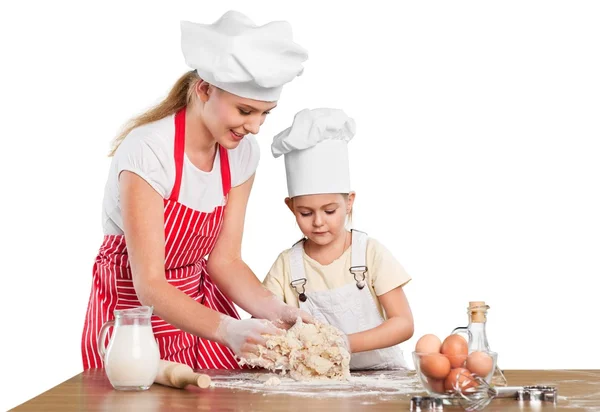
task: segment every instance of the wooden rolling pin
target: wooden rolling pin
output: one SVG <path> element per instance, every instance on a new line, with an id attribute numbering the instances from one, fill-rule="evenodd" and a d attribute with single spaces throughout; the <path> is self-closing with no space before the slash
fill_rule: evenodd
<path id="1" fill-rule="evenodd" d="M 209 387 L 211 383 L 211 379 L 208 375 L 196 373 L 187 365 L 175 362 L 160 360 L 158 373 L 155 382 L 159 384 L 176 388 L 183 388 L 188 385 L 193 385 L 203 389 Z"/>

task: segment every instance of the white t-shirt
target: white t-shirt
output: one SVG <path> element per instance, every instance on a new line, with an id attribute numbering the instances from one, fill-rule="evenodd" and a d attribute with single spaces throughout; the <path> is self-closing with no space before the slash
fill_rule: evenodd
<path id="1" fill-rule="evenodd" d="M 175 134 L 174 114 L 158 121 L 136 128 L 129 133 L 118 148 L 112 160 L 104 194 L 102 220 L 104 234 L 123 235 L 123 224 L 120 205 L 119 186 L 119 174 L 125 170 L 136 173 L 146 181 L 164 198 L 169 198 L 175 182 L 174 138 Z M 212 170 L 208 172 L 203 171 L 194 166 L 185 154 L 179 198 L 179 202 L 190 208 L 203 212 L 210 212 L 216 207 L 222 205 L 223 193 L 220 166 L 220 155 L 217 149 Z M 243 184 L 255 173 L 260 157 L 260 149 L 254 136 L 248 134 L 236 148 L 228 151 L 232 187 Z"/>

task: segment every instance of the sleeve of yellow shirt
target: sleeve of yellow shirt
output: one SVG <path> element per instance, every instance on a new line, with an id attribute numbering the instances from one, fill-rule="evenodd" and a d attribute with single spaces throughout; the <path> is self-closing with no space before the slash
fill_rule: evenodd
<path id="1" fill-rule="evenodd" d="M 412 279 L 406 272 L 402 265 L 398 262 L 391 252 L 375 239 L 369 238 L 367 246 L 367 259 L 368 269 L 371 275 L 374 291 L 378 297 L 400 286 L 404 286 Z"/>
<path id="2" fill-rule="evenodd" d="M 276 296 L 280 298 L 285 301 L 284 294 L 284 259 L 284 255 L 285 254 L 281 253 L 273 264 L 269 272 L 263 281 L 263 286 L 273 293 Z"/>

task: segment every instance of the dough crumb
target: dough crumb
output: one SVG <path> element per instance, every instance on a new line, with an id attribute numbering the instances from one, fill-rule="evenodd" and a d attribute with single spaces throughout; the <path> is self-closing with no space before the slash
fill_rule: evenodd
<path id="1" fill-rule="evenodd" d="M 264 385 L 267 386 L 276 386 L 280 385 L 281 382 L 280 379 L 275 376 L 274 376 L 265 381 Z"/>
<path id="2" fill-rule="evenodd" d="M 296 380 L 306 380 L 323 379 L 346 380 L 350 377 L 349 365 L 350 357 L 342 332 L 330 325 L 321 323 L 311 324 L 303 323 L 300 317 L 285 335 L 266 335 L 266 346 L 259 345 L 259 356 L 250 359 L 242 358 L 239 364 L 265 368 L 272 371 L 281 370 L 281 376 L 287 375 Z"/>

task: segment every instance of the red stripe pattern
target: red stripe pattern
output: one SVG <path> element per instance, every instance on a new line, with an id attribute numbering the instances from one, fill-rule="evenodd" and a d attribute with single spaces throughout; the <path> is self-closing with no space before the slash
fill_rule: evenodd
<path id="1" fill-rule="evenodd" d="M 165 272 L 167 281 L 201 304 L 238 319 L 240 318 L 232 302 L 215 285 L 206 269 L 206 258 L 215 245 L 222 226 L 227 196 L 230 189 L 230 174 L 227 150 L 219 146 L 224 197 L 223 204 L 209 213 L 196 211 L 178 202 L 179 188 L 183 166 L 183 154 L 185 138 L 185 108 L 175 115 L 175 144 L 176 182 L 170 198 L 164 200 L 165 262 Z M 102 367 L 102 360 L 98 352 L 96 341 L 101 327 L 108 320 L 114 319 L 113 311 L 141 306 L 133 285 L 124 235 L 106 235 L 96 258 L 93 270 L 93 281 L 82 338 L 82 357 L 84 369 Z M 226 347 L 179 330 L 158 317 L 153 315 L 151 324 L 160 350 L 161 358 L 186 364 L 195 369 L 240 369 L 231 350 Z"/>

